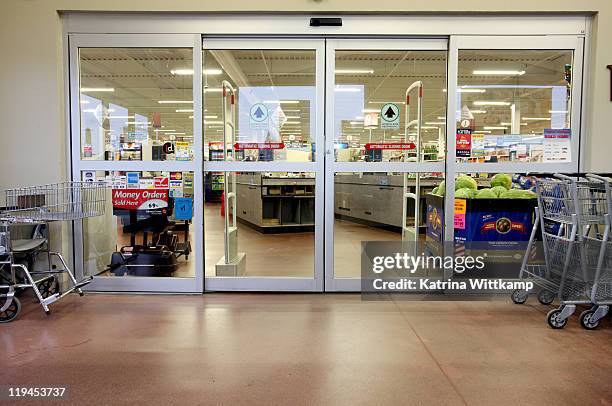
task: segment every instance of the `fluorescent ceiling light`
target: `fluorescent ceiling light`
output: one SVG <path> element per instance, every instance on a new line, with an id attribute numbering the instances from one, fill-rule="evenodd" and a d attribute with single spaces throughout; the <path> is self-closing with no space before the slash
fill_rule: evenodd
<path id="1" fill-rule="evenodd" d="M 223 89 L 221 88 L 204 88 L 204 93 L 221 93 Z"/>
<path id="2" fill-rule="evenodd" d="M 221 69 L 204 69 L 203 72 L 204 74 L 211 75 L 218 75 L 223 73 Z"/>
<path id="3" fill-rule="evenodd" d="M 519 125 L 523 126 L 527 126 L 529 124 L 527 123 L 522 123 Z"/>
<path id="4" fill-rule="evenodd" d="M 161 104 L 193 104 L 193 101 L 191 100 L 159 100 L 158 103 Z"/>
<path id="5" fill-rule="evenodd" d="M 192 115 L 191 115 L 187 118 L 192 119 L 195 117 Z"/>
<path id="6" fill-rule="evenodd" d="M 146 121 L 145 121 L 127 121 L 126 124 L 131 125 L 148 125 L 153 123 Z"/>
<path id="7" fill-rule="evenodd" d="M 340 87 L 336 86 L 334 90 L 336 92 L 358 92 L 362 89 L 355 87 Z"/>
<path id="8" fill-rule="evenodd" d="M 204 119 L 216 119 L 219 117 L 216 115 L 206 115 L 205 114 Z M 189 116 L 192 117 L 194 116 Z"/>
<path id="9" fill-rule="evenodd" d="M 443 116 L 438 116 L 437 119 L 440 120 L 444 120 L 447 118 Z"/>
<path id="10" fill-rule="evenodd" d="M 284 112 L 297 112 L 301 113 L 303 111 L 300 109 L 283 109 Z"/>
<path id="11" fill-rule="evenodd" d="M 473 114 L 485 114 L 488 112 L 485 110 L 471 110 L 469 111 Z"/>
<path id="12" fill-rule="evenodd" d="M 551 121 L 551 118 L 549 117 L 522 117 L 522 120 L 529 121 Z"/>
<path id="13" fill-rule="evenodd" d="M 194 109 L 176 109 L 175 111 L 178 113 L 190 113 L 194 112 Z"/>
<path id="14" fill-rule="evenodd" d="M 173 69 L 170 71 L 172 75 L 193 75 L 194 71 L 193 69 Z"/>
<path id="15" fill-rule="evenodd" d="M 507 122 L 501 122 L 500 125 L 505 126 L 511 126 L 511 123 Z"/>
<path id="16" fill-rule="evenodd" d="M 566 114 L 569 112 L 566 110 L 549 110 L 549 113 L 552 114 Z"/>
<path id="17" fill-rule="evenodd" d="M 519 76 L 525 74 L 524 70 L 520 71 L 516 70 L 474 70 L 473 73 L 475 75 L 512 75 Z"/>
<path id="18" fill-rule="evenodd" d="M 302 117 L 300 116 L 286 116 L 284 117 L 288 120 L 293 119 L 299 119 Z"/>
<path id="19" fill-rule="evenodd" d="M 483 93 L 487 91 L 485 89 L 475 88 L 461 88 L 461 87 L 456 90 L 460 93 Z M 443 92 L 447 92 L 447 88 L 443 89 Z"/>
<path id="20" fill-rule="evenodd" d="M 369 104 L 385 104 L 389 103 L 398 104 L 405 104 L 405 102 L 398 102 L 380 101 L 368 101 Z"/>
<path id="21" fill-rule="evenodd" d="M 83 109 L 82 112 L 89 113 L 96 113 L 98 110 L 94 108 L 95 109 Z M 109 112 L 113 112 L 116 110 L 112 109 L 108 109 L 105 111 Z M 113 117 L 109 116 L 109 118 L 114 118 L 119 116 L 117 116 Z"/>
<path id="22" fill-rule="evenodd" d="M 300 102 L 301 101 L 293 100 L 267 100 L 269 101 L 265 101 L 262 103 L 271 104 L 299 104 Z"/>
<path id="23" fill-rule="evenodd" d="M 187 133 L 181 132 L 169 132 L 165 134 L 169 135 L 184 135 Z"/>
<path id="24" fill-rule="evenodd" d="M 209 125 L 216 124 L 221 124 L 222 126 L 223 122 L 224 121 L 212 121 L 204 120 L 205 125 L 206 124 L 211 124 Z"/>
<path id="25" fill-rule="evenodd" d="M 419 128 L 424 129 L 439 129 L 439 127 L 437 126 L 422 126 Z"/>
<path id="26" fill-rule="evenodd" d="M 353 125 L 359 126 L 363 125 L 363 121 L 350 121 L 350 123 L 348 124 Z"/>
<path id="27" fill-rule="evenodd" d="M 504 126 L 503 126 L 485 126 L 484 129 L 487 130 L 504 130 L 508 128 Z"/>
<path id="28" fill-rule="evenodd" d="M 356 115 L 355 120 L 358 120 L 363 121 L 364 120 L 364 116 L 357 116 Z"/>
<path id="29" fill-rule="evenodd" d="M 156 129 L 153 131 L 158 132 L 173 132 L 176 130 L 160 129 Z"/>
<path id="30" fill-rule="evenodd" d="M 333 72 L 336 74 L 373 74 L 375 70 L 371 69 L 337 69 Z"/>
<path id="31" fill-rule="evenodd" d="M 508 106 L 512 104 L 510 102 L 494 101 L 474 101 L 473 104 L 477 106 L 483 106 L 487 105 L 498 106 Z"/>
<path id="32" fill-rule="evenodd" d="M 301 121 L 287 121 L 283 124 L 301 124 Z"/>
<path id="33" fill-rule="evenodd" d="M 444 125 L 447 123 L 443 122 L 425 122 L 426 125 Z"/>
<path id="34" fill-rule="evenodd" d="M 83 104 L 89 104 L 89 101 L 87 100 L 81 100 L 80 103 Z"/>
<path id="35" fill-rule="evenodd" d="M 82 92 L 113 92 L 116 90 L 113 88 L 89 88 L 84 87 L 80 88 L 81 93 Z"/>
<path id="36" fill-rule="evenodd" d="M 491 134 L 491 131 L 481 130 L 476 130 L 478 131 L 473 131 L 473 133 L 489 134 Z"/>
<path id="37" fill-rule="evenodd" d="M 381 110 L 377 109 L 367 109 L 367 108 L 362 110 L 363 113 L 377 113 Z"/>
<path id="38" fill-rule="evenodd" d="M 123 116 L 111 115 L 113 116 L 108 116 L 109 119 L 133 119 L 136 118 L 132 115 L 121 115 Z"/>

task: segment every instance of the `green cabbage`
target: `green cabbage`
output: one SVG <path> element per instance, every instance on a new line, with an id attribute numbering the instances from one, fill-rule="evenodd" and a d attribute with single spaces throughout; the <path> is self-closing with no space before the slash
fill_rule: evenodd
<path id="1" fill-rule="evenodd" d="M 536 194 L 534 192 L 526 190 L 515 189 L 511 189 L 504 192 L 500 195 L 500 198 L 509 199 L 531 199 L 536 197 Z"/>
<path id="2" fill-rule="evenodd" d="M 478 192 L 474 189 L 473 189 L 465 187 L 466 188 L 461 188 L 455 191 L 455 198 L 474 198 Z"/>
<path id="3" fill-rule="evenodd" d="M 438 195 L 439 186 L 435 186 L 437 187 L 434 187 L 431 193 L 435 195 Z"/>
<path id="4" fill-rule="evenodd" d="M 495 186 L 491 188 L 491 190 L 495 195 L 496 198 L 499 198 L 502 193 L 507 191 L 507 189 L 503 186 Z"/>
<path id="5" fill-rule="evenodd" d="M 437 195 L 440 196 L 445 196 L 445 182 L 446 181 L 442 180 L 438 187 Z"/>
<path id="6" fill-rule="evenodd" d="M 459 175 L 456 180 L 455 186 L 455 190 L 466 188 L 477 190 L 477 184 L 475 180 L 470 177 L 466 175 Z"/>
<path id="7" fill-rule="evenodd" d="M 492 179 L 490 183 L 491 187 L 500 186 L 504 186 L 507 190 L 511 189 L 512 185 L 512 179 L 511 175 L 507 174 L 499 173 L 501 174 L 496 174 Z"/>
<path id="8" fill-rule="evenodd" d="M 493 199 L 498 198 L 496 194 L 493 190 L 489 188 L 485 188 L 478 191 L 475 197 L 475 198 L 482 199 Z"/>

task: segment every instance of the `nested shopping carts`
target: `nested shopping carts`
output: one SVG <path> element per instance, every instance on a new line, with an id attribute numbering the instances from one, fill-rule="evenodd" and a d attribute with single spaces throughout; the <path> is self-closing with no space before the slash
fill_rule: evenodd
<path id="1" fill-rule="evenodd" d="M 92 280 L 91 276 L 78 282 L 60 253 L 51 251 L 48 222 L 57 221 L 72 221 L 104 214 L 106 195 L 106 183 L 95 181 L 93 182 L 67 182 L 6 190 L 6 206 L 0 213 L 0 322 L 8 322 L 13 320 L 20 314 L 21 304 L 16 294 L 31 287 L 44 311 L 49 314 L 49 305 L 74 291 L 83 296 L 81 288 Z M 19 245 L 11 237 L 11 230 L 16 226 L 44 224 L 47 231 L 27 241 L 19 240 Z M 27 251 L 37 256 L 40 252 L 46 254 L 48 267 L 42 270 L 34 270 L 34 261 L 29 261 L 27 266 L 16 261 L 16 256 Z M 60 288 L 60 277 L 64 273 L 67 277 L 70 287 L 62 292 Z M 54 257 L 60 261 L 61 270 L 51 263 Z"/>
<path id="2" fill-rule="evenodd" d="M 595 329 L 608 312 L 612 299 L 612 250 L 611 231 L 612 199 L 610 179 L 594 175 L 576 178 L 556 174 L 553 178 L 542 178 L 537 180 L 538 205 L 536 221 L 522 265 L 519 278 L 531 280 L 542 289 L 537 297 L 542 304 L 550 304 L 558 297 L 560 305 L 548 313 L 547 318 L 549 325 L 556 329 L 564 327 L 578 305 L 586 305 L 591 307 L 580 314 L 580 324 L 587 329 Z M 536 235 L 538 226 L 541 231 L 544 256 L 544 264 L 529 264 L 529 258 L 536 244 Z M 513 291 L 512 298 L 515 303 L 524 303 L 527 298 L 527 291 Z"/>

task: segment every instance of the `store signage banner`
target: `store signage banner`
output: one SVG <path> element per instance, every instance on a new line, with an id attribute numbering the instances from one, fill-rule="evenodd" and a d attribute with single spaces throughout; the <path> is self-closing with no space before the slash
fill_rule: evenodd
<path id="1" fill-rule="evenodd" d="M 413 143 L 368 143 L 364 146 L 366 150 L 412 150 L 416 148 L 416 145 Z"/>
<path id="2" fill-rule="evenodd" d="M 458 128 L 456 135 L 456 157 L 471 157 L 472 135 L 472 130 L 467 128 Z"/>
<path id="3" fill-rule="evenodd" d="M 112 204 L 115 209 L 140 210 L 147 210 L 164 208 L 168 207 L 168 189 L 112 189 Z"/>
<path id="4" fill-rule="evenodd" d="M 235 143 L 234 145 L 235 149 L 240 150 L 254 149 L 265 150 L 270 150 L 283 149 L 285 148 L 285 144 L 281 142 L 268 142 L 264 143 Z"/>
<path id="5" fill-rule="evenodd" d="M 570 160 L 571 148 L 571 129 L 566 128 L 558 129 L 545 128 L 544 131 L 543 154 L 544 162 L 566 162 Z"/>

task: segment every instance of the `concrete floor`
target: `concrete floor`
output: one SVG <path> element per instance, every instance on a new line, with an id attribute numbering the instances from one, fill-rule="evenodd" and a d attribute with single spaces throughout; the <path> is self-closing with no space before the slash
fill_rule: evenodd
<path id="1" fill-rule="evenodd" d="M 4 385 L 68 386 L 69 400 L 58 404 L 90 405 L 139 404 L 189 405 L 193 404 L 236 405 L 418 405 L 612 405 L 612 328 L 607 320 L 603 329 L 590 332 L 582 330 L 574 317 L 565 330 L 553 331 L 545 323 L 546 308 L 539 305 L 514 305 L 505 300 L 482 302 L 436 302 L 408 301 L 364 302 L 355 294 L 207 294 L 203 296 L 124 296 L 102 295 L 72 296 L 54 305 L 50 317 L 29 301 L 19 320 L 0 326 L 0 382 Z M 35 404 L 19 400 L 20 405 Z"/>

